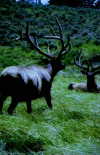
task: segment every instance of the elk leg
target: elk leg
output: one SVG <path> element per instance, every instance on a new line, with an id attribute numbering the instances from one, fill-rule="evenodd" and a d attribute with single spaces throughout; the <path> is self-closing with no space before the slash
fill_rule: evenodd
<path id="1" fill-rule="evenodd" d="M 27 112 L 29 113 L 33 112 L 32 111 L 31 101 L 27 101 L 26 103 L 27 107 Z"/>
<path id="2" fill-rule="evenodd" d="M 51 95 L 52 94 L 48 93 L 47 94 L 45 97 L 45 99 L 49 108 L 52 109 L 51 99 Z"/>
<path id="3" fill-rule="evenodd" d="M 18 103 L 18 101 L 16 101 L 16 100 L 12 98 L 12 101 L 8 109 L 8 114 L 10 114 L 11 115 L 16 107 Z"/>
<path id="4" fill-rule="evenodd" d="M 6 96 L 2 96 L 4 95 L 0 96 L 0 114 L 2 114 L 2 110 L 4 101 L 6 98 Z"/>

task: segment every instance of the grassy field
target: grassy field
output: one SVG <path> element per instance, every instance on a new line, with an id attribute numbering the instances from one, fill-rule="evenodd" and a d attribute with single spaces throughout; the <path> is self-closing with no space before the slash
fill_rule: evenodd
<path id="1" fill-rule="evenodd" d="M 10 99 L 9 97 L 4 106 L 3 115 L 0 115 L 0 140 L 1 138 L 0 145 L 0 154 L 5 155 L 9 153 L 11 155 L 31 155 L 29 154 L 36 155 L 93 155 L 100 155 L 100 103 L 99 105 L 100 99 L 100 94 L 71 91 L 67 89 L 69 83 L 75 81 L 79 82 L 81 81 L 85 81 L 84 77 L 83 77 L 77 72 L 75 67 L 70 67 L 66 68 L 67 72 L 63 72 L 59 73 L 54 82 L 52 88 L 52 98 L 53 110 L 49 110 L 43 98 L 32 102 L 33 111 L 32 114 L 27 114 L 26 107 L 25 103 L 20 103 L 16 109 L 16 113 L 12 116 L 10 116 L 6 113 L 8 105 L 10 104 Z M 99 80 L 99 77 L 96 78 Z"/>

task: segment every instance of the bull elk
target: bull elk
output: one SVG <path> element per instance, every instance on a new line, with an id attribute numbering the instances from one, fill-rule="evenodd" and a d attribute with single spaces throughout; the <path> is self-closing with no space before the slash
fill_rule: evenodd
<path id="1" fill-rule="evenodd" d="M 94 56 L 87 60 L 84 60 L 82 54 L 82 52 L 81 52 L 75 57 L 74 62 L 74 64 L 79 67 L 82 73 L 82 74 L 86 75 L 87 81 L 87 83 L 72 83 L 69 85 L 69 89 L 83 90 L 85 91 L 92 92 L 96 92 L 100 91 L 100 85 L 97 85 L 95 78 L 96 75 L 99 74 L 100 74 L 100 63 L 99 65 L 100 61 L 100 56 Z"/>
<path id="2" fill-rule="evenodd" d="M 30 32 L 29 25 L 31 24 L 27 23 L 25 34 L 24 34 L 28 43 L 30 43 L 32 48 L 38 52 L 40 54 L 44 55 L 49 61 L 48 65 L 46 67 L 34 66 L 36 65 L 30 66 L 24 66 L 26 67 L 20 66 L 11 66 L 6 68 L 1 72 L 0 81 L 0 112 L 2 113 L 3 104 L 7 97 L 10 96 L 11 98 L 11 103 L 9 107 L 8 108 L 8 113 L 11 114 L 12 114 L 19 102 L 26 102 L 27 108 L 27 112 L 30 113 L 32 112 L 32 108 L 31 104 L 32 100 L 34 100 L 38 98 L 44 97 L 49 108 L 52 108 L 51 97 L 51 88 L 53 80 L 57 73 L 61 70 L 65 68 L 65 66 L 61 61 L 63 56 L 69 52 L 71 48 L 71 46 L 69 36 L 66 44 L 64 41 L 64 38 L 62 30 L 62 27 L 58 20 L 59 19 L 56 19 L 56 23 L 58 28 L 58 36 L 57 34 L 53 35 L 41 35 L 42 38 L 49 39 L 58 40 L 61 46 L 61 48 L 56 56 L 52 54 L 47 52 L 43 52 L 41 48 L 39 46 L 39 40 L 38 42 L 40 36 L 38 35 L 32 35 Z"/>

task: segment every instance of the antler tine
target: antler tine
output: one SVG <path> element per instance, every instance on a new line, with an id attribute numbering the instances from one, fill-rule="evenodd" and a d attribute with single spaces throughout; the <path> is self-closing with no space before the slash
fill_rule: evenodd
<path id="1" fill-rule="evenodd" d="M 65 50 L 61 52 L 61 54 L 62 56 L 69 52 L 72 46 L 70 40 L 70 36 L 68 36 L 67 42 L 64 48 L 65 48 Z"/>
<path id="2" fill-rule="evenodd" d="M 69 34 L 68 36 L 66 46 L 64 43 L 63 30 L 61 25 L 57 17 L 56 20 L 56 21 L 59 28 L 60 39 L 61 43 L 62 46 L 60 51 L 58 57 L 59 58 L 69 52 L 71 48 L 70 38 Z"/>
<path id="3" fill-rule="evenodd" d="M 56 39 L 62 41 L 60 40 L 64 40 L 63 39 L 62 27 L 57 17 L 56 18 L 56 22 L 59 28 L 59 32 L 60 36 L 56 35 L 56 33 L 51 25 L 49 25 L 50 29 L 51 30 L 53 35 L 47 36 L 49 35 L 46 35 L 38 36 L 46 39 Z"/>
<path id="4" fill-rule="evenodd" d="M 80 60 L 80 55 L 81 51 L 79 51 L 78 56 L 75 56 L 74 59 L 74 64 L 79 67 L 81 67 Z M 78 62 L 77 60 L 78 58 Z"/>
<path id="5" fill-rule="evenodd" d="M 33 49 L 35 49 L 41 54 L 51 59 L 51 58 L 55 58 L 53 56 L 48 53 L 49 54 L 42 52 L 42 51 L 39 47 L 38 41 L 35 35 L 34 37 L 29 34 L 29 23 L 27 23 L 26 28 L 26 36 L 28 41 L 31 45 Z M 34 44 L 33 42 L 34 40 Z"/>
<path id="6" fill-rule="evenodd" d="M 59 30 L 60 39 L 61 43 L 61 49 L 59 53 L 58 58 L 62 57 L 60 56 L 63 55 L 62 51 L 63 53 L 66 49 L 65 44 L 64 46 L 64 42 L 63 38 L 64 40 L 63 35 L 63 30 L 61 25 L 57 17 L 56 18 L 56 22 L 58 26 Z"/>
<path id="7" fill-rule="evenodd" d="M 81 68 L 86 70 L 87 68 L 82 65 L 81 60 L 82 54 L 82 50 L 81 48 L 78 54 L 74 59 L 74 61 L 75 65 Z M 77 59 L 78 59 L 78 60 L 77 61 Z"/>
<path id="8" fill-rule="evenodd" d="M 49 24 L 50 30 L 53 35 L 56 36 L 56 33 L 52 26 L 51 27 L 50 22 Z M 48 22 L 49 22 L 49 21 L 48 20 Z"/>
<path id="9" fill-rule="evenodd" d="M 61 40 L 63 40 L 63 32 L 62 27 L 57 17 L 56 18 L 56 22 L 58 26 L 59 30 L 59 32 Z"/>

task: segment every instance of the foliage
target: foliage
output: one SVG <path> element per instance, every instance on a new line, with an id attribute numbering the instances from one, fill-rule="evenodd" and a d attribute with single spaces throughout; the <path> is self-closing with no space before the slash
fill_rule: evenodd
<path id="1" fill-rule="evenodd" d="M 27 50 L 23 48 L 17 47 L 16 48 L 12 47 L 4 47 L 0 46 L 0 70 L 1 70 L 6 67 L 8 66 L 17 65 L 23 65 L 21 66 L 37 64 L 39 62 L 40 58 L 41 57 L 37 54 L 35 53 L 37 52 L 33 51 L 29 52 L 31 51 L 27 49 Z"/>
<path id="2" fill-rule="evenodd" d="M 5 7 L 13 5 L 16 3 L 16 0 L 3 0 L 0 6 L 3 7 L 4 7 L 7 6 Z"/>
<path id="3" fill-rule="evenodd" d="M 65 6 L 60 7 L 52 6 L 32 6 L 27 5 L 27 7 L 23 7 L 22 4 L 18 3 L 13 6 L 13 5 L 8 8 L 9 7 L 1 7 L 0 12 L 0 44 L 4 46 L 6 45 L 9 46 L 16 45 L 16 43 L 15 38 L 22 34 L 20 33 L 25 31 L 26 23 L 26 21 L 31 21 L 31 31 L 34 32 L 46 34 L 50 34 L 51 33 L 49 24 L 50 25 L 56 30 L 55 17 L 57 16 L 59 19 L 62 25 L 64 34 L 66 40 L 68 33 L 71 37 L 71 39 L 73 43 L 73 46 L 77 46 L 78 47 L 83 44 L 92 41 L 95 43 L 93 44 L 99 45 L 100 43 L 100 37 L 99 33 L 100 29 L 100 20 L 99 16 L 100 14 L 100 10 L 91 9 L 79 8 L 76 9 Z"/>
<path id="4" fill-rule="evenodd" d="M 49 0 L 49 4 L 52 5 L 66 5 L 74 7 L 78 7 L 83 5 L 83 4 L 82 0 L 62 0 L 64 1 L 56 0 Z"/>

